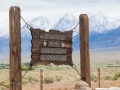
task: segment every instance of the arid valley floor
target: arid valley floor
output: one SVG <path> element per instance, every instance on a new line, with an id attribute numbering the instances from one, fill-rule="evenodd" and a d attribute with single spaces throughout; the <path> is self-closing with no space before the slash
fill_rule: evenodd
<path id="1" fill-rule="evenodd" d="M 51 64 L 47 66 L 34 66 L 35 70 L 31 71 L 27 71 L 29 72 L 23 77 L 22 82 L 22 86 L 23 90 L 40 90 L 40 69 L 43 69 L 43 77 L 44 81 L 43 88 L 45 90 L 72 90 L 74 87 L 76 83 L 80 81 L 80 77 L 76 71 L 72 68 L 69 66 L 63 65 L 58 66 Z M 120 87 L 120 76 L 117 77 L 117 80 L 114 79 L 116 73 L 119 73 L 120 75 L 120 48 L 118 47 L 119 48 L 103 49 L 90 50 L 90 54 L 91 80 L 91 86 L 93 89 L 98 87 L 97 76 L 98 74 L 97 69 L 100 68 L 100 79 L 101 87 L 103 88 L 116 87 Z M 9 67 L 6 69 L 0 69 L 0 83 L 2 83 L 6 85 L 9 85 Z M 80 71 L 80 61 L 79 56 L 80 58 L 80 53 L 79 51 L 75 51 L 73 54 L 73 61 L 75 65 L 76 65 L 78 70 Z M 0 64 L 5 63 L 9 64 L 9 58 L 10 57 L 1 55 L 0 58 Z M 22 55 L 22 63 L 26 62 L 30 62 L 29 54 L 28 56 L 27 54 L 25 55 L 26 54 Z M 0 85 L 0 90 L 6 90 L 8 89 Z M 26 71 L 22 71 L 22 74 L 26 73 L 24 72 Z"/>

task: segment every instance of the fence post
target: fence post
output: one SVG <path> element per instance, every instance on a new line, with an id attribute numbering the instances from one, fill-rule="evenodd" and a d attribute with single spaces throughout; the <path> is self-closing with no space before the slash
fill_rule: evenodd
<path id="1" fill-rule="evenodd" d="M 96 69 L 98 70 L 98 86 L 100 89 L 100 68 Z"/>
<path id="2" fill-rule="evenodd" d="M 10 43 L 9 48 L 10 46 L 10 90 L 22 90 L 21 79 L 21 24 L 20 20 L 21 16 L 21 11 L 19 7 L 17 6 L 12 6 L 9 11 L 9 25 L 10 39 Z"/>
<path id="3" fill-rule="evenodd" d="M 40 73 L 40 90 L 43 90 L 43 70 L 41 68 Z"/>
<path id="4" fill-rule="evenodd" d="M 80 22 L 79 26 L 80 36 L 80 59 L 81 73 L 82 80 L 88 83 L 89 86 L 91 86 L 91 82 L 90 71 L 90 63 L 89 48 L 89 22 L 87 14 L 81 14 L 79 18 L 79 22 Z"/>

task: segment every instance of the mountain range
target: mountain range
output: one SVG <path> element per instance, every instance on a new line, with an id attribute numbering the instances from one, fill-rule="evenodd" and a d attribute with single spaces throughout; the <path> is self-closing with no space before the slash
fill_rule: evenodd
<path id="1" fill-rule="evenodd" d="M 118 17 L 114 19 L 111 18 L 107 16 L 100 13 L 98 13 L 96 14 L 88 15 L 89 19 L 89 24 L 90 48 L 93 49 L 102 48 L 115 47 L 120 46 L 120 18 Z M 76 17 L 72 14 L 65 14 L 57 20 L 46 18 L 48 17 L 41 16 L 37 17 L 32 20 L 28 22 L 27 23 L 34 28 L 39 28 L 48 31 L 50 29 L 54 29 L 62 31 L 70 30 L 74 28 L 78 23 L 79 21 L 78 22 L 79 17 Z M 0 29 L 0 53 L 4 53 L 9 52 L 9 30 L 8 26 L 6 26 Z M 29 29 L 28 31 L 26 24 L 24 24 L 21 29 L 22 29 L 21 36 L 22 34 L 22 51 L 25 52 L 29 52 L 31 48 L 31 34 Z M 73 48 L 74 50 L 78 50 L 79 48 L 79 27 L 77 27 L 73 34 Z"/>

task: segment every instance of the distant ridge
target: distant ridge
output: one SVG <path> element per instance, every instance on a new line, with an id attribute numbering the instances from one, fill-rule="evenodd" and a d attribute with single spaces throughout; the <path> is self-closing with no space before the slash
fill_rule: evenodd
<path id="1" fill-rule="evenodd" d="M 100 13 L 95 14 L 97 15 L 88 15 L 89 17 L 89 22 L 90 44 L 90 48 L 93 49 L 105 48 L 112 47 L 116 47 L 120 46 L 120 18 L 117 18 L 111 21 L 109 17 Z M 65 14 L 57 20 L 49 19 L 47 17 L 41 16 L 37 17 L 32 20 L 28 22 L 33 28 L 40 28 L 47 31 L 50 29 L 55 29 L 63 31 L 70 30 L 74 28 L 78 22 L 78 17 L 76 17 L 72 14 Z M 0 29 L 0 53 L 4 53 L 9 52 L 9 30 L 8 26 L 6 26 Z M 31 46 L 31 34 L 29 30 L 27 29 L 26 25 L 23 25 L 22 28 L 22 34 L 21 32 L 22 38 L 22 52 L 30 52 Z M 78 31 L 79 25 L 73 35 L 73 49 L 75 50 L 79 50 L 79 29 Z"/>

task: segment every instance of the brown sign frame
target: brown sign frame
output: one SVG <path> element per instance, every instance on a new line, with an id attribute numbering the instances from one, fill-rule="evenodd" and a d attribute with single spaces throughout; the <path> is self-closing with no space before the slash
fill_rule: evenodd
<path id="1" fill-rule="evenodd" d="M 47 65 L 51 63 L 54 63 L 56 65 L 62 65 L 62 64 L 66 65 L 70 65 L 71 64 L 72 66 L 72 35 L 73 31 L 72 30 L 70 31 L 66 31 L 62 32 L 58 30 L 54 30 L 52 29 L 47 32 L 45 30 L 37 29 L 30 28 L 31 30 L 32 39 L 31 41 L 32 45 L 31 50 L 31 63 L 29 64 L 34 65 Z"/>

